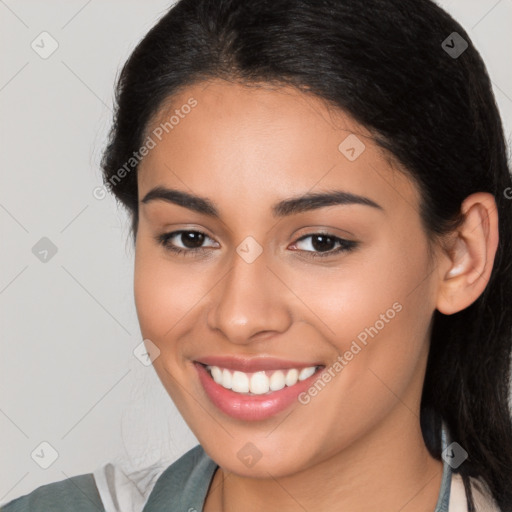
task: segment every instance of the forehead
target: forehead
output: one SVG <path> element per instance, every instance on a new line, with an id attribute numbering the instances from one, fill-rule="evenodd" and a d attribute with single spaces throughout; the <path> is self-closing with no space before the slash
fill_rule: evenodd
<path id="1" fill-rule="evenodd" d="M 323 100 L 291 87 L 279 87 L 266 84 L 250 86 L 218 80 L 193 84 L 170 98 L 148 126 L 147 134 L 156 143 L 139 167 L 139 200 L 152 186 L 161 185 L 192 191 L 199 195 L 217 198 L 219 203 L 235 200 L 248 206 L 277 201 L 281 197 L 325 189 L 341 188 L 356 194 L 378 197 L 391 204 L 405 195 L 412 204 L 418 200 L 416 191 L 407 177 L 393 168 L 387 155 L 374 142 L 369 131 L 343 112 L 329 107 Z"/>

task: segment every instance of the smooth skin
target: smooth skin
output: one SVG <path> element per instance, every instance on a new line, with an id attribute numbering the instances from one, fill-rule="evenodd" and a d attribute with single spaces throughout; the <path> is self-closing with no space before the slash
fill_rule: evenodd
<path id="1" fill-rule="evenodd" d="M 139 201 L 157 185 L 207 198 L 219 209 L 218 219 L 160 199 L 139 203 L 139 224 L 136 238 L 134 291 L 142 335 L 157 346 L 161 354 L 152 362 L 161 382 L 209 456 L 219 465 L 206 498 L 205 511 L 329 511 L 433 512 L 440 490 L 443 463 L 430 457 L 422 437 L 419 420 L 420 400 L 428 352 L 431 321 L 434 309 L 450 315 L 474 303 L 488 283 L 498 243 L 498 222 L 495 199 L 488 193 L 474 193 L 463 202 L 464 224 L 441 244 L 435 244 L 429 258 L 428 239 L 419 217 L 420 193 L 415 185 L 372 140 L 370 132 L 341 111 L 336 111 L 314 96 L 289 87 L 249 86 L 217 79 L 191 85 L 172 98 L 151 122 L 148 133 L 193 97 L 198 104 L 158 142 L 140 164 L 138 175 Z M 373 326 L 396 301 L 403 307 L 306 406 L 299 403 L 264 421 L 240 421 L 224 414 L 211 403 L 200 385 L 193 361 L 208 355 L 265 356 L 331 365 L 367 327 Z M 331 190 L 341 190 L 367 197 L 383 209 L 360 204 L 333 205 L 276 219 L 271 206 L 284 199 Z M 206 234 L 196 253 L 175 254 L 157 242 L 157 236 L 179 230 L 199 231 Z M 357 134 L 366 149 L 352 162 L 337 148 L 349 134 Z M 250 235 L 264 251 L 249 264 L 235 250 Z M 340 243 L 318 243 L 318 232 L 359 243 L 355 249 L 334 254 Z M 256 464 L 248 468 L 236 454 L 250 441 L 262 456 Z M 170 244 L 191 252 L 191 243 L 179 235 L 170 239 Z M 326 251 L 334 253 L 325 257 L 311 257 Z"/>

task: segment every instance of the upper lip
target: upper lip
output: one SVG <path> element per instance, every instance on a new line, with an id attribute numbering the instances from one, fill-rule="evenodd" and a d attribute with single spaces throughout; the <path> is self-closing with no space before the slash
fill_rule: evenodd
<path id="1" fill-rule="evenodd" d="M 298 369 L 317 366 L 324 366 L 320 363 L 310 362 L 302 362 L 266 357 L 247 358 L 227 356 L 205 356 L 194 360 L 197 362 L 209 366 L 213 366 L 249 373 L 260 371 L 296 368 Z"/>

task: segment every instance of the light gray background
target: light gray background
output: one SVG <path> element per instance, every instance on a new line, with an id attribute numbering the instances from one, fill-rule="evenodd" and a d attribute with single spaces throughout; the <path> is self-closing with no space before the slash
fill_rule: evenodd
<path id="1" fill-rule="evenodd" d="M 128 218 L 109 195 L 100 200 L 93 190 L 102 186 L 99 161 L 111 119 L 113 86 L 118 70 L 134 47 L 172 2 L 166 1 L 61 0 L 33 1 L 0 0 L 0 137 L 1 145 L 0 220 L 1 225 L 0 296 L 1 348 L 0 393 L 0 505 L 47 483 L 90 472 L 111 460 L 133 471 L 160 460 L 171 462 L 197 443 L 164 391 L 151 366 L 145 367 L 132 353 L 141 341 L 133 298 L 133 251 L 128 234 Z M 512 0 L 444 0 L 439 2 L 464 26 L 486 61 L 509 140 L 512 126 L 512 34 Z M 30 45 L 45 30 L 58 42 L 58 48 L 47 60 L 40 57 Z M 57 254 L 42 263 L 31 250 L 42 237 L 48 237 L 57 248 Z M 48 469 L 42 469 L 30 456 L 41 462 L 52 453 L 39 443 L 46 441 L 58 452 L 58 457 Z"/>

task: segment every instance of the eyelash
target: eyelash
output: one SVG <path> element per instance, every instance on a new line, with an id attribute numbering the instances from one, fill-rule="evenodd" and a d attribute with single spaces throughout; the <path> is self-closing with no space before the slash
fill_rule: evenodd
<path id="1" fill-rule="evenodd" d="M 335 243 L 339 243 L 341 245 L 336 249 L 322 252 L 308 251 L 301 250 L 309 255 L 307 257 L 316 258 L 323 258 L 345 252 L 349 252 L 356 248 L 359 244 L 359 242 L 343 239 L 327 233 L 318 232 L 302 236 L 296 242 L 315 236 L 324 236 L 334 240 Z M 161 245 L 167 250 L 175 254 L 185 256 L 193 256 L 198 252 L 203 250 L 204 248 L 183 249 L 170 244 L 169 240 L 177 235 L 185 233 L 194 233 L 201 234 L 208 238 L 211 238 L 203 232 L 192 230 L 179 230 L 155 236 L 157 243 Z"/>

